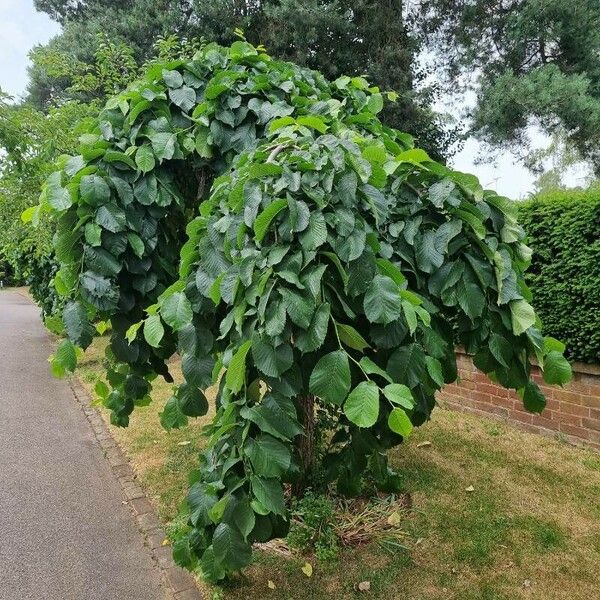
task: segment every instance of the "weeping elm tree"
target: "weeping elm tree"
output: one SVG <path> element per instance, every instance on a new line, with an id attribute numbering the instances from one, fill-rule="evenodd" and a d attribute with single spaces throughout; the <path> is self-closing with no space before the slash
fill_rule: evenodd
<path id="1" fill-rule="evenodd" d="M 59 223 L 54 245 L 61 267 L 53 283 L 67 301 L 63 316 L 66 335 L 51 364 L 57 375 L 75 370 L 78 351 L 91 343 L 97 323 L 111 322 L 107 377 L 95 386 L 115 425 L 126 426 L 134 407 L 149 404 L 153 379 L 159 375 L 172 382 L 167 361 L 178 352 L 184 377 L 160 415 L 164 428 L 176 428 L 209 411 L 205 388 L 217 385 L 215 416 L 207 428 L 208 444 L 187 496 L 188 527 L 174 545 L 177 562 L 191 569 L 199 565 L 206 579 L 217 581 L 250 563 L 252 543 L 285 534 L 288 521 L 285 489 L 299 495 L 315 470 L 342 494 L 358 495 L 366 479 L 385 490 L 396 490 L 397 479 L 387 463 L 387 452 L 431 416 L 437 391 L 457 378 L 454 347 L 458 342 L 474 355 L 475 366 L 505 387 L 517 390 L 527 410 L 540 413 L 546 401 L 530 375 L 532 358 L 542 366 L 545 382 L 563 385 L 571 376 L 560 341 L 542 336 L 522 275 L 530 256 L 511 201 L 481 187 L 475 177 L 450 170 L 413 146 L 413 138 L 383 125 L 378 118 L 385 96 L 361 77 L 326 80 L 318 73 L 270 58 L 264 51 L 240 40 L 227 49 L 209 44 L 190 61 L 153 65 L 142 79 L 108 102 L 95 124 L 82 136 L 80 154 L 64 158 L 43 189 L 40 204 L 23 216 L 34 221 L 51 214 Z M 315 444 L 321 415 L 325 414 L 326 444 Z"/>

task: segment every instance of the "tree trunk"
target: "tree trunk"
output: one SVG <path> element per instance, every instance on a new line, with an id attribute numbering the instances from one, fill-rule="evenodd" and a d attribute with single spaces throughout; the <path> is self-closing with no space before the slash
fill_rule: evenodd
<path id="1" fill-rule="evenodd" d="M 308 477 L 314 465 L 315 457 L 315 399 L 313 395 L 299 396 L 297 402 L 299 416 L 305 432 L 296 438 L 296 446 L 300 460 L 300 474 L 299 478 L 292 487 L 292 493 L 296 496 L 301 495 L 306 487 Z"/>

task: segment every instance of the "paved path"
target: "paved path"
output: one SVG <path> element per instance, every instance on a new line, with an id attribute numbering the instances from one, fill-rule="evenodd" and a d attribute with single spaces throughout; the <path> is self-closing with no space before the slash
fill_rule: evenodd
<path id="1" fill-rule="evenodd" d="M 160 585 L 160 577 L 127 506 L 122 505 L 122 493 L 80 407 L 77 403 L 66 381 L 56 380 L 49 373 L 47 358 L 51 350 L 50 341 L 40 321 L 38 309 L 19 293 L 11 291 L 0 291 L 0 600 L 161 600 L 166 596 Z"/>

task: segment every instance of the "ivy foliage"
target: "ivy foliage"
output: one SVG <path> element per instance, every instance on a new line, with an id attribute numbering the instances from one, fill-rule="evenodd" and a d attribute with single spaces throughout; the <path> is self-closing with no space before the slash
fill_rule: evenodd
<path id="1" fill-rule="evenodd" d="M 533 250 L 532 263 L 526 275 L 526 281 L 534 293 L 534 305 L 542 320 L 545 332 L 562 340 L 567 345 L 567 355 L 574 360 L 600 364 L 600 235 L 600 188 L 596 185 L 584 191 L 571 190 L 547 192 L 519 205 L 519 216 Z"/>
<path id="2" fill-rule="evenodd" d="M 250 563 L 252 543 L 283 534 L 289 524 L 284 489 L 307 469 L 296 446 L 304 434 L 301 404 L 310 395 L 335 418 L 331 441 L 322 461 L 325 480 L 347 495 L 359 494 L 366 469 L 382 489 L 394 489 L 396 481 L 387 464 L 386 453 L 430 417 L 437 389 L 455 380 L 454 335 L 474 356 L 477 367 L 504 386 L 518 390 L 528 411 L 541 412 L 546 401 L 530 375 L 530 359 L 540 361 L 547 382 L 563 384 L 571 375 L 559 341 L 542 337 L 522 275 L 530 257 L 513 203 L 481 187 L 475 177 L 450 170 L 413 146 L 412 137 L 384 126 L 377 117 L 385 102 L 381 92 L 359 76 L 328 82 L 318 73 L 273 59 L 242 40 L 225 49 L 210 44 L 189 61 L 153 66 L 142 80 L 108 102 L 95 127 L 82 137 L 81 155 L 63 158 L 60 170 L 48 179 L 39 206 L 27 216 L 38 221 L 47 212 L 58 215 L 59 225 L 54 245 L 62 267 L 55 278 L 57 289 L 68 298 L 63 317 L 68 337 L 54 359 L 55 371 L 72 371 L 78 354 L 70 346 L 86 347 L 92 340 L 94 319 L 111 320 L 109 387 L 100 383 L 97 389 L 117 425 L 126 425 L 135 405 L 150 402 L 151 380 L 158 374 L 168 378 L 167 359 L 178 351 L 185 378 L 161 413 L 164 427 L 173 428 L 209 411 L 205 388 L 218 383 L 215 418 L 207 428 L 208 450 L 186 496 L 190 527 L 174 546 L 177 562 L 189 568 L 199 566 L 207 579 L 218 580 Z"/>

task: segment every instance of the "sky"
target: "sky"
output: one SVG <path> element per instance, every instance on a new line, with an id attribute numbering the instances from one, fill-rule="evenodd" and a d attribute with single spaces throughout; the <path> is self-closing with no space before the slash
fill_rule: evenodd
<path id="1" fill-rule="evenodd" d="M 46 14 L 36 12 L 33 6 L 33 0 L 0 0 L 0 38 L 3 42 L 0 46 L 0 86 L 2 90 L 16 97 L 24 93 L 27 81 L 28 52 L 37 44 L 43 44 L 60 31 L 59 25 L 48 18 Z M 476 174 L 485 188 L 493 189 L 499 193 L 514 199 L 526 198 L 533 190 L 535 177 L 517 161 L 511 153 L 505 153 L 497 159 L 495 164 L 475 164 L 483 151 L 481 145 L 472 139 L 467 141 L 464 147 L 451 161 L 451 166 L 457 170 Z M 581 180 L 582 170 L 575 170 L 566 177 L 566 184 L 577 185 Z M 544 143 L 544 137 L 532 130 L 532 138 L 537 145 Z M 447 103 L 446 107 L 449 112 L 458 114 L 459 108 Z"/>

